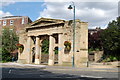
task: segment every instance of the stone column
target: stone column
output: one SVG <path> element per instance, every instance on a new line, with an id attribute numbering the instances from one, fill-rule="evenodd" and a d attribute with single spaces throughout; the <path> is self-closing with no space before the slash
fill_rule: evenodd
<path id="1" fill-rule="evenodd" d="M 32 59 L 31 48 L 31 44 L 32 40 L 30 36 L 29 36 L 27 40 L 27 44 L 26 48 L 27 46 L 26 50 L 27 48 L 26 52 L 28 56 L 25 57 L 27 57 L 26 60 L 27 58 L 27 63 L 32 63 Z"/>
<path id="2" fill-rule="evenodd" d="M 41 63 L 41 59 L 42 53 L 42 42 L 41 44 L 42 40 L 40 40 L 39 49 L 40 47 L 39 52 L 39 63 Z"/>
<path id="3" fill-rule="evenodd" d="M 35 64 L 40 64 L 39 56 L 40 52 L 40 45 L 39 47 L 40 43 L 39 37 L 36 37 L 36 41 L 35 48 Z"/>
<path id="4" fill-rule="evenodd" d="M 48 65 L 54 65 L 54 59 L 55 55 L 54 50 L 55 39 L 51 34 L 49 37 L 49 58 Z"/>
<path id="5" fill-rule="evenodd" d="M 63 50 L 64 46 L 63 37 L 62 38 L 63 34 L 59 34 L 58 36 L 59 40 L 58 38 L 59 43 L 58 50 L 59 48 L 58 55 L 58 64 L 61 65 L 62 65 L 62 55 L 64 52 L 64 48 Z"/>

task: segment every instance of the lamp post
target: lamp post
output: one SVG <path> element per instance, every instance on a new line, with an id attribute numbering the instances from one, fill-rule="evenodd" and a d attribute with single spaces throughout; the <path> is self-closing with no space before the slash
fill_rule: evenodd
<path id="1" fill-rule="evenodd" d="M 73 1 L 72 4 L 73 5 L 69 5 L 68 9 L 73 9 L 73 24 L 74 22 L 73 27 L 73 49 L 72 62 L 72 67 L 75 67 L 74 58 L 75 60 L 74 54 L 75 56 L 75 6 Z"/>

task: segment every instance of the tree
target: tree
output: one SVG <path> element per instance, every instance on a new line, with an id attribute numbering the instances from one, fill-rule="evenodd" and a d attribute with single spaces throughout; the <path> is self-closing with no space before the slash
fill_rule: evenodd
<path id="1" fill-rule="evenodd" d="M 42 53 L 48 54 L 49 52 L 49 40 L 46 39 L 42 41 Z"/>
<path id="2" fill-rule="evenodd" d="M 101 29 L 95 33 L 92 34 L 92 36 L 89 32 L 88 37 L 89 37 L 88 40 L 88 45 L 89 49 L 96 50 L 97 49 L 102 50 L 102 46 L 100 38 L 100 34 L 102 31 L 102 29 Z"/>
<path id="3" fill-rule="evenodd" d="M 103 48 L 105 53 L 105 55 L 109 56 L 113 56 L 117 57 L 118 60 L 120 60 L 119 56 L 120 58 L 119 50 L 120 52 L 120 17 L 116 18 L 118 19 L 111 21 L 113 22 L 109 22 L 107 29 L 104 30 L 101 35 L 101 40 L 103 44 Z"/>
<path id="4" fill-rule="evenodd" d="M 10 61 L 11 60 L 11 56 L 10 53 L 16 49 L 17 49 L 16 43 L 17 45 L 18 41 L 18 38 L 14 30 L 8 28 L 4 28 L 2 31 L 2 60 L 5 61 Z"/>

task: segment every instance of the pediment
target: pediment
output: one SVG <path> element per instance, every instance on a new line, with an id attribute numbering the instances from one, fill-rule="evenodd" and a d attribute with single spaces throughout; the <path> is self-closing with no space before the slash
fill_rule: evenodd
<path id="1" fill-rule="evenodd" d="M 45 25 L 54 24 L 65 22 L 64 20 L 56 19 L 45 18 L 41 18 L 37 20 L 32 23 L 31 22 L 31 26 L 41 26 Z"/>

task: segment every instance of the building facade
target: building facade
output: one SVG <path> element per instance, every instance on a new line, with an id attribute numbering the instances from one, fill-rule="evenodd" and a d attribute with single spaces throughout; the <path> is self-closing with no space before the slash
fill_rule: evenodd
<path id="1" fill-rule="evenodd" d="M 42 53 L 41 51 L 42 45 L 42 41 L 46 39 L 50 40 L 49 41 L 49 52 L 48 65 L 54 65 L 55 63 L 55 47 L 58 47 L 58 64 L 61 65 L 68 64 L 66 63 L 72 64 L 73 61 L 72 58 L 74 54 L 74 62 L 76 67 L 81 67 L 86 66 L 87 68 L 88 54 L 88 24 L 87 22 L 83 22 L 79 20 L 76 20 L 75 37 L 75 53 L 73 53 L 73 22 L 72 20 L 68 21 L 56 19 L 42 18 L 41 18 L 31 23 L 31 25 L 26 27 L 25 30 L 21 30 L 19 37 L 19 43 L 23 45 L 23 47 L 24 47 L 22 51 L 19 50 L 18 62 L 23 63 L 27 63 L 31 64 L 32 63 L 37 64 L 41 64 L 41 62 L 42 56 L 41 58 Z M 33 58 L 33 54 L 35 54 L 35 58 Z"/>
<path id="2" fill-rule="evenodd" d="M 2 17 L 0 20 L 0 30 L 2 30 L 2 28 L 9 27 L 10 29 L 14 29 L 16 32 L 17 33 L 19 34 L 19 31 L 25 27 L 25 25 L 26 25 L 32 22 L 30 18 L 26 16 L 5 16 L 7 17 Z"/>

